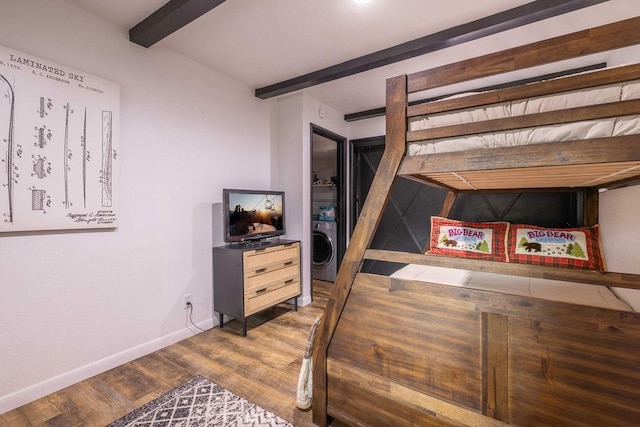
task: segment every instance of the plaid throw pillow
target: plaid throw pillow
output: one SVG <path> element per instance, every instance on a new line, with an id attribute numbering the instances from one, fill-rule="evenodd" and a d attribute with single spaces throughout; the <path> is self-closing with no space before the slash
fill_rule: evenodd
<path id="1" fill-rule="evenodd" d="M 510 224 L 506 222 L 467 222 L 438 217 L 431 217 L 430 250 L 426 253 L 504 262 L 508 261 L 506 245 L 507 232 Z"/>
<path id="2" fill-rule="evenodd" d="M 588 269 L 600 271 L 604 270 L 604 260 L 600 252 L 599 226 L 575 228 L 546 228 L 512 223 L 509 231 L 508 254 L 510 262 L 537 265 Z"/>

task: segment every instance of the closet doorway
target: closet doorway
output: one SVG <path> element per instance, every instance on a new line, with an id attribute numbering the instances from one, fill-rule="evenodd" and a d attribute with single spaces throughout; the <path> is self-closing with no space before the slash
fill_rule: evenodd
<path id="1" fill-rule="evenodd" d="M 333 282 L 345 251 L 346 243 L 346 198 L 345 175 L 344 170 L 346 138 L 312 124 L 311 129 L 311 168 L 312 174 L 310 178 L 311 191 L 312 233 L 312 279 Z"/>

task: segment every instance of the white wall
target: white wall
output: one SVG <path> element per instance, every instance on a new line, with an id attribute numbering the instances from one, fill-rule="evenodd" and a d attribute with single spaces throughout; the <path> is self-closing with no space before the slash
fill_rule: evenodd
<path id="1" fill-rule="evenodd" d="M 0 5 L 0 44 L 113 81 L 121 85 L 120 167 L 118 203 L 121 224 L 116 232 L 91 232 L 0 236 L 0 413 L 190 335 L 183 306 L 183 293 L 192 293 L 194 307 L 193 320 L 202 327 L 210 327 L 218 321 L 212 318 L 212 204 L 221 202 L 222 187 L 270 188 L 271 184 L 271 103 L 255 99 L 252 89 L 161 47 L 143 48 L 128 41 L 127 29 L 117 27 L 60 0 L 1 0 Z"/>
<path id="2" fill-rule="evenodd" d="M 599 214 L 602 239 L 602 244 L 607 270 L 612 271 L 636 274 L 640 274 L 639 254 L 640 250 L 640 229 L 637 218 L 640 211 L 640 185 L 600 193 L 600 210 Z M 637 290 L 621 289 L 615 289 L 616 294 L 629 303 L 635 310 L 640 311 L 640 297 Z"/>
<path id="3" fill-rule="evenodd" d="M 602 230 L 602 245 L 605 252 L 607 268 L 612 271 L 640 274 L 640 265 L 638 257 L 640 242 L 640 228 L 637 220 L 640 209 L 640 186 L 634 186 L 600 193 L 600 226 Z"/>
<path id="4" fill-rule="evenodd" d="M 385 115 L 381 117 L 376 117 L 368 119 L 355 121 L 349 123 L 348 132 L 348 136 L 350 140 L 360 139 L 372 137 L 384 136 L 386 133 Z"/>
<path id="5" fill-rule="evenodd" d="M 293 238 L 301 240 L 302 250 L 301 256 L 302 260 L 303 284 L 300 302 L 303 306 L 311 301 L 311 249 L 312 243 L 311 220 L 311 178 L 312 174 L 311 167 L 311 123 L 342 136 L 347 136 L 347 124 L 344 120 L 344 113 L 339 112 L 307 94 L 295 94 L 278 100 L 277 142 L 278 150 L 277 154 L 279 167 L 273 181 L 276 188 L 286 191 L 287 236 Z M 321 116 L 319 112 L 320 108 L 325 113 Z"/>

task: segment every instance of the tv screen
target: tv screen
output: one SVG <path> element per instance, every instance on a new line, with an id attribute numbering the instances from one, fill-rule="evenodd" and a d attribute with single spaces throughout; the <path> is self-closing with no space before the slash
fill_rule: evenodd
<path id="1" fill-rule="evenodd" d="M 238 242 L 267 238 L 285 234 L 284 207 L 284 191 L 223 189 L 223 202 L 225 242 Z"/>

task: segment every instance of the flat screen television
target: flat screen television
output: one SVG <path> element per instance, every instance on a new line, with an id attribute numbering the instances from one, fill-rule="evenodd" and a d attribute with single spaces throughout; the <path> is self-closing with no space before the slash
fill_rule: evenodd
<path id="1" fill-rule="evenodd" d="M 285 234 L 285 197 L 283 191 L 228 189 L 223 189 L 224 240 L 228 243 L 260 240 Z"/>

